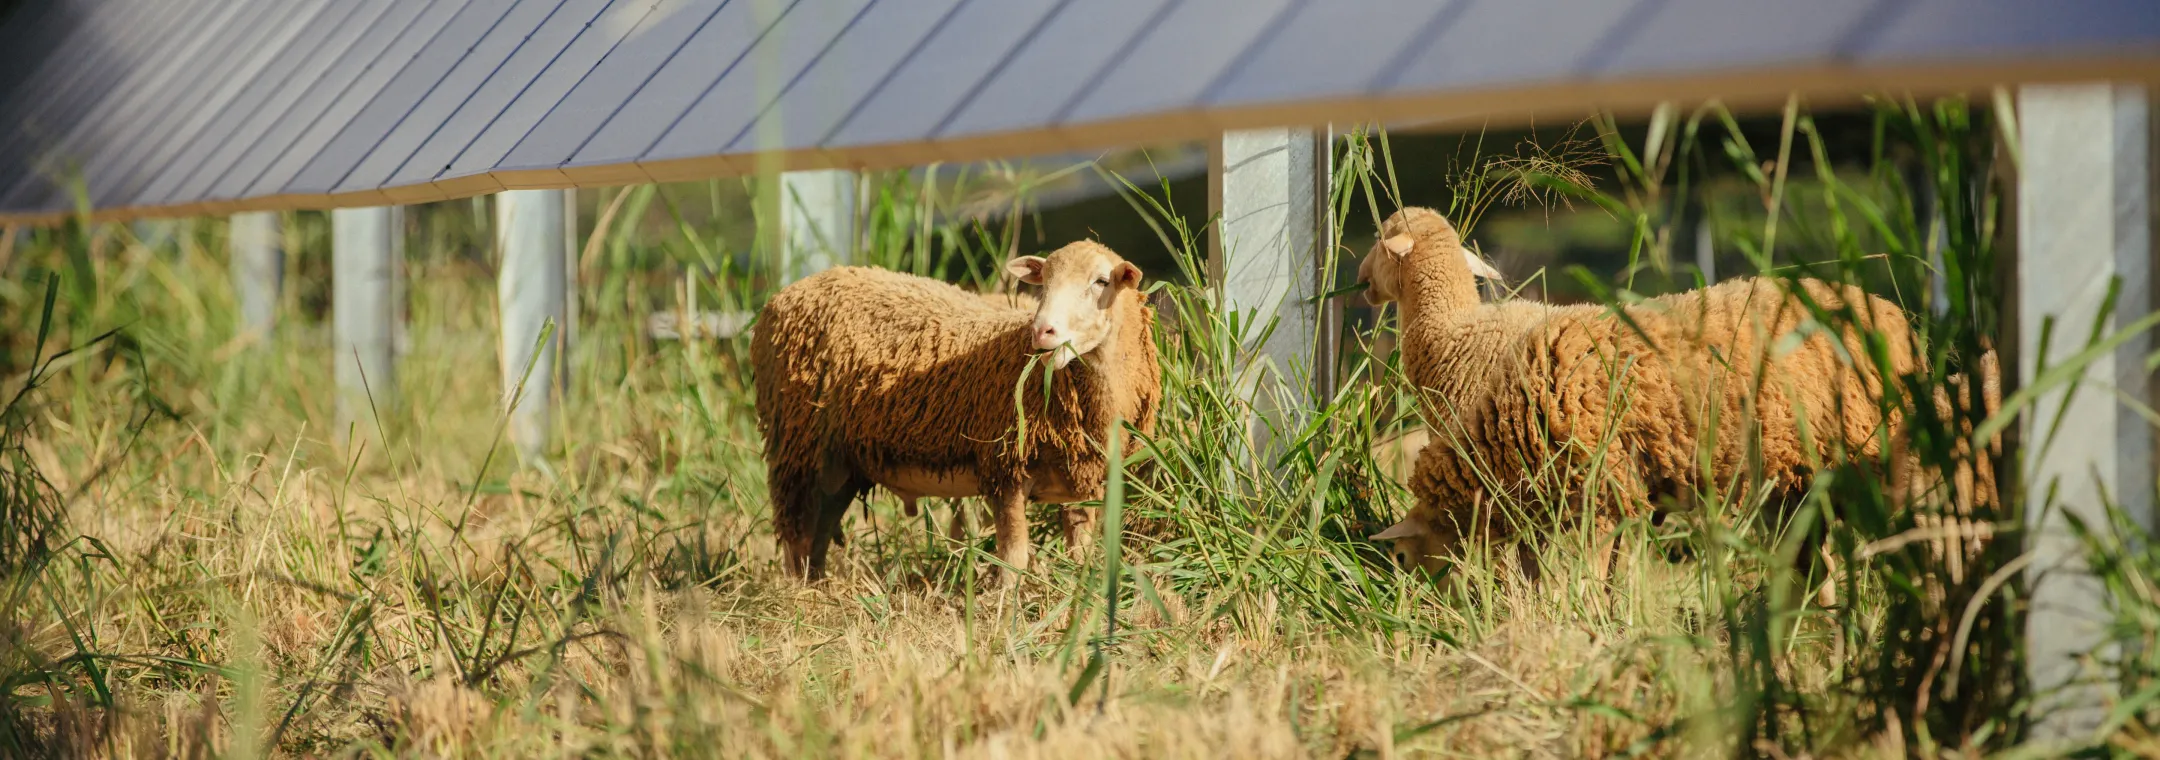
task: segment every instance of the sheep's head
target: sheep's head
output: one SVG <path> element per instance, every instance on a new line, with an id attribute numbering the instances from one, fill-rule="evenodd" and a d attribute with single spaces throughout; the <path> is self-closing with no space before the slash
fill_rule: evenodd
<path id="1" fill-rule="evenodd" d="M 1007 271 L 1022 282 L 1041 286 L 1040 303 L 1031 327 L 1032 347 L 1038 351 L 1052 351 L 1053 364 L 1061 369 L 1076 357 L 1092 353 L 1119 328 L 1117 305 L 1122 294 L 1139 289 L 1143 275 L 1138 268 L 1098 242 L 1080 240 L 1046 256 L 1021 256 L 1008 262 Z"/>
<path id="2" fill-rule="evenodd" d="M 1402 293 L 1402 271 L 1409 256 L 1420 244 L 1452 248 L 1458 251 L 1474 276 L 1502 280 L 1500 273 L 1478 256 L 1461 245 L 1459 234 L 1444 217 L 1431 209 L 1412 207 L 1403 209 L 1390 216 L 1382 226 L 1379 239 L 1359 266 L 1359 283 L 1366 285 L 1366 299 L 1372 306 L 1398 300 Z"/>
<path id="3" fill-rule="evenodd" d="M 1391 554 L 1398 564 L 1406 569 L 1419 569 L 1429 573 L 1438 573 L 1446 563 L 1445 557 L 1453 548 L 1452 536 L 1436 529 L 1427 521 L 1414 513 L 1380 533 L 1369 537 L 1376 541 L 1388 541 L 1392 543 Z"/>

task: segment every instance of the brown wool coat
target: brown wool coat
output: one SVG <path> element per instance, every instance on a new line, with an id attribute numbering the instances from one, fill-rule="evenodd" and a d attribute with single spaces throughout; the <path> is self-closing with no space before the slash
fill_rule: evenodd
<path id="1" fill-rule="evenodd" d="M 1743 475 L 1757 471 L 1775 491 L 1803 492 L 1816 466 L 1840 454 L 1872 457 L 1880 452 L 1888 425 L 1877 404 L 1884 387 L 1857 330 L 1836 336 L 1820 331 L 1801 332 L 1809 313 L 1779 280 L 1747 279 L 1631 305 L 1617 313 L 1598 307 L 1557 308 L 1522 336 L 1488 386 L 1449 445 L 1428 446 L 1411 481 L 1424 516 L 1459 528 L 1490 482 L 1519 497 L 1545 472 L 1579 472 L 1597 460 L 1604 490 L 1594 498 L 1626 514 L 1636 514 L 1657 496 L 1682 497 L 1710 483 L 1721 489 L 1743 482 Z M 1859 318 L 1886 338 L 1892 373 L 1911 372 L 1914 358 L 1910 329 L 1901 311 L 1886 301 L 1812 280 L 1802 280 L 1807 297 L 1833 311 L 1862 304 L 1871 312 Z M 1500 534 L 1509 526 L 1487 524 L 1479 530 Z"/>
<path id="2" fill-rule="evenodd" d="M 1811 326 L 1807 310 L 1776 280 L 1752 278 L 1634 304 L 1615 312 L 1603 306 L 1553 306 L 1522 302 L 1481 305 L 1455 231 L 1436 212 L 1408 208 L 1388 220 L 1381 237 L 1407 233 L 1417 240 L 1399 272 L 1406 371 L 1426 392 L 1426 410 L 1435 434 L 1413 468 L 1411 487 L 1419 500 L 1411 516 L 1433 530 L 1428 549 L 1453 543 L 1486 499 L 1488 482 L 1519 498 L 1539 479 L 1601 460 L 1604 491 L 1596 499 L 1624 514 L 1637 512 L 1657 496 L 1681 496 L 1711 477 L 1722 488 L 1757 467 L 1777 489 L 1804 489 L 1814 466 L 1841 450 L 1860 456 L 1879 453 L 1886 427 L 1876 401 L 1884 387 L 1856 330 L 1834 337 Z M 1896 305 L 1855 290 L 1803 279 L 1806 298 L 1825 309 L 1864 308 L 1856 317 L 1886 339 L 1892 373 L 1911 372 L 1915 355 L 1910 326 Z M 1504 520 L 1479 523 L 1473 529 L 1490 534 L 1509 532 Z M 1714 446 L 1698 446 L 1714 434 Z"/>
<path id="3" fill-rule="evenodd" d="M 763 434 L 778 537 L 785 543 L 808 536 L 818 520 L 813 492 L 836 472 L 876 482 L 876 475 L 902 467 L 973 474 L 988 493 L 1013 488 L 1030 478 L 1056 477 L 1086 498 L 1098 498 L 1107 467 L 1100 446 L 1114 418 L 1127 419 L 1142 432 L 1151 432 L 1160 395 L 1151 311 L 1136 290 L 1120 295 L 1122 332 L 1104 349 L 1051 373 L 1046 396 L 1044 362 L 1032 362 L 1029 329 L 1034 312 L 1002 303 L 1004 297 L 975 294 L 940 281 L 871 268 L 841 267 L 810 276 L 775 295 L 762 311 L 751 342 L 759 422 Z M 1025 417 L 1024 433 L 1016 420 L 1016 401 Z"/>

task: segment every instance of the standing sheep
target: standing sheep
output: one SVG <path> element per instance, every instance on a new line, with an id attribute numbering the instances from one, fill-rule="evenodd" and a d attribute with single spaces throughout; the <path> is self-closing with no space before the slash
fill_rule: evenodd
<path id="1" fill-rule="evenodd" d="M 1007 262 L 1008 273 L 1043 288 L 1034 312 L 1003 306 L 943 282 L 871 268 L 843 267 L 813 275 L 781 291 L 763 308 L 753 337 L 752 358 L 777 536 L 790 567 L 812 579 L 823 577 L 826 551 L 852 501 L 872 485 L 883 485 L 908 502 L 923 497 L 986 497 L 993 513 L 999 557 L 1016 570 L 1026 570 L 1029 554 L 1025 506 L 1032 502 L 1071 503 L 1100 497 L 1107 464 L 1102 449 L 1117 420 L 1126 420 L 1143 433 L 1151 431 L 1161 392 L 1150 310 L 1140 289 L 1142 272 L 1106 247 L 1083 240 L 1044 257 L 1026 256 Z M 1084 513 L 1065 519 L 1069 540 L 1085 522 Z"/>
<path id="2" fill-rule="evenodd" d="M 1897 306 L 1855 290 L 1803 279 L 1796 294 L 1770 278 L 1743 280 L 1621 307 L 1524 305 L 1509 313 L 1488 308 L 1482 322 L 1462 294 L 1475 292 L 1454 228 L 1430 209 L 1405 209 L 1390 218 L 1362 273 L 1372 276 L 1372 293 L 1404 299 L 1405 360 L 1415 378 L 1455 412 L 1436 422 L 1438 444 L 1424 448 L 1411 479 L 1418 503 L 1407 518 L 1380 534 L 1428 568 L 1467 531 L 1496 536 L 1510 531 L 1503 517 L 1470 524 L 1485 501 L 1487 480 L 1516 496 L 1551 463 L 1561 472 L 1579 472 L 1597 461 L 1607 497 L 1623 511 L 1647 505 L 1651 496 L 1687 494 L 1705 481 L 1728 484 L 1756 469 L 1778 490 L 1802 491 L 1814 466 L 1842 450 L 1856 456 L 1879 453 L 1884 423 L 1876 402 L 1885 387 L 1859 330 L 1832 335 L 1811 321 L 1800 297 L 1830 311 L 1864 309 L 1858 320 L 1883 340 L 1891 373 L 1909 373 L 1915 358 L 1909 326 Z M 1500 337 L 1462 343 L 1448 336 L 1481 334 Z M 1597 521 L 1608 526 L 1617 515 L 1600 514 Z"/>

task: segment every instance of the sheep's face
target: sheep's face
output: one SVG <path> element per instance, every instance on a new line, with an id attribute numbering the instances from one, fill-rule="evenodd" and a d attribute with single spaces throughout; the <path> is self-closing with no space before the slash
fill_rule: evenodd
<path id="1" fill-rule="evenodd" d="M 1401 272 L 1404 260 L 1413 247 L 1412 240 L 1408 235 L 1395 235 L 1377 242 L 1361 263 L 1359 269 L 1359 282 L 1367 286 L 1365 293 L 1368 303 L 1376 306 L 1399 299 Z"/>
<path id="2" fill-rule="evenodd" d="M 1391 542 L 1390 554 L 1404 569 L 1417 569 L 1434 575 L 1442 570 L 1446 562 L 1445 556 L 1452 550 L 1452 541 L 1425 521 L 1413 514 L 1378 534 L 1371 536 L 1371 540 Z"/>
<path id="3" fill-rule="evenodd" d="M 1031 327 L 1033 350 L 1050 352 L 1055 367 L 1062 368 L 1078 357 L 1093 352 L 1119 328 L 1116 305 L 1121 294 L 1140 287 L 1142 274 L 1139 269 L 1099 243 L 1084 240 L 1067 246 L 1046 257 L 1022 256 L 1007 263 L 1007 271 L 1022 282 L 1041 286 L 1040 303 Z"/>
<path id="4" fill-rule="evenodd" d="M 1400 299 L 1402 292 L 1402 274 L 1407 260 L 1421 238 L 1457 250 L 1474 276 L 1498 281 L 1503 279 L 1499 272 L 1475 253 L 1460 244 L 1459 236 L 1445 218 L 1429 209 L 1406 208 L 1391 216 L 1382 226 L 1380 239 L 1360 264 L 1358 281 L 1368 287 L 1365 292 L 1368 303 L 1375 306 Z"/>

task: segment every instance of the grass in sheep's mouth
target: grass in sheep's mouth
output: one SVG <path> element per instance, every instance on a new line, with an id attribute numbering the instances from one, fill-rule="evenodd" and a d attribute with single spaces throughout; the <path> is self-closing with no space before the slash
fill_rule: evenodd
<path id="1" fill-rule="evenodd" d="M 2016 605 L 1976 591 L 1985 571 L 1950 581 L 1924 544 L 1862 557 L 1858 549 L 1912 526 L 1862 471 L 1829 465 L 1790 525 L 1757 522 L 1748 482 L 1702 494 L 1699 509 L 1621 526 L 1620 560 L 1608 581 L 1590 568 L 1591 534 L 1554 514 L 1575 495 L 1554 490 L 1491 511 L 1554 536 L 1527 554 L 1541 582 L 1502 569 L 1514 546 L 1479 546 L 1437 580 L 1400 572 L 1365 538 L 1393 522 L 1410 502 L 1372 447 L 1417 416 L 1390 355 L 1353 339 L 1337 394 L 1312 409 L 1296 400 L 1301 378 L 1260 378 L 1268 434 L 1255 436 L 1244 345 L 1267 327 L 1218 314 L 1207 291 L 1163 285 L 1163 413 L 1113 502 L 1127 526 L 1111 551 L 1066 558 L 1050 509 L 1035 521 L 1040 562 L 1014 590 L 984 584 L 989 538 L 946 539 L 943 508 L 908 519 L 882 494 L 850 519 L 831 582 L 810 588 L 781 572 L 772 541 L 744 338 L 683 345 L 643 337 L 646 309 L 754 309 L 766 278 L 720 251 L 755 249 L 755 233 L 700 208 L 750 206 L 733 183 L 603 192 L 619 221 L 586 248 L 584 300 L 550 478 L 486 456 L 498 423 L 496 353 L 491 269 L 463 252 L 491 250 L 468 203 L 420 208 L 411 271 L 410 349 L 380 419 L 356 425 L 353 445 L 334 445 L 324 219 L 291 214 L 292 292 L 276 339 L 241 345 L 215 223 L 195 229 L 175 257 L 131 249 L 112 230 L 31 232 L 0 256 L 0 376 L 23 377 L 38 329 L 44 272 L 67 271 L 43 357 L 121 324 L 119 338 L 53 364 L 40 386 L 0 413 L 0 507 L 1 550 L 0 755 L 580 756 L 1333 756 L 1888 755 L 2015 742 Z M 1719 177 L 1785 206 L 1721 221 L 1720 238 L 1781 268 L 1799 251 L 1854 253 L 1870 282 L 1925 293 L 1926 249 L 1896 186 L 1825 164 L 1821 176 Z M 1612 127 L 1604 154 L 1624 170 L 1604 188 L 1504 151 L 1457 169 L 1454 216 L 1467 232 L 1494 197 L 1517 188 L 1582 202 L 1637 226 L 1643 257 L 1621 277 L 1577 275 L 1608 289 L 1656 264 L 1673 175 L 1717 160 L 1755 168 L 1767 161 L 1712 109 L 1686 125 L 1703 136 L 1640 158 L 1640 133 Z M 1016 223 L 951 221 L 951 200 L 974 197 L 932 173 L 937 188 L 882 174 L 866 228 L 868 264 L 983 278 L 1023 239 Z M 1925 144 L 1944 198 L 1993 197 L 1984 164 L 1985 112 L 1883 109 L 1883 138 Z M 1398 205 L 1386 136 L 1356 133 L 1341 156 L 1332 198 L 1337 224 Z M 2138 658 L 2155 658 L 2151 556 L 2121 551 L 2101 568 L 2132 602 L 2120 630 Z M 1983 278 L 1955 285 L 1962 304 L 1925 324 L 1940 359 L 1971 348 L 1995 318 Z M 1201 227 L 1128 182 L 1126 196 L 1176 253 L 1185 283 L 1205 272 Z M 1954 207 L 1945 257 L 1969 271 L 1987 271 L 1989 210 Z M 1820 566 L 1794 560 L 1819 546 L 1844 557 L 1835 603 L 1819 604 Z M 1774 159 L 1821 150 L 1796 112 Z M 1922 447 L 1955 442 L 1955 421 L 1931 421 Z M 2127 726 L 2150 725 L 2152 705 L 2126 701 Z M 1963 674 L 1963 692 L 1943 693 L 1944 668 Z M 1296 441 L 1285 453 L 1255 449 L 1255 440 Z"/>

